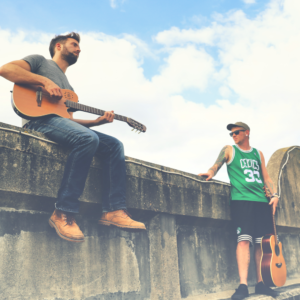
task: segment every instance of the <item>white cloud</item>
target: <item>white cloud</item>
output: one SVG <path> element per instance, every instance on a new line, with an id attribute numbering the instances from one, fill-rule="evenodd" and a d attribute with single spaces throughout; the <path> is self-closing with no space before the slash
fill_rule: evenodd
<path id="1" fill-rule="evenodd" d="M 213 61 L 212 57 L 203 50 L 202 49 L 198 50 L 193 46 L 188 46 L 183 48 L 175 48 L 170 54 L 166 60 L 166 64 L 161 69 L 160 74 L 153 77 L 152 82 L 156 89 L 159 89 L 162 93 L 165 92 L 168 94 L 179 93 L 186 89 L 193 87 L 203 91 L 206 88 L 207 82 L 214 70 Z"/>
<path id="2" fill-rule="evenodd" d="M 161 44 L 168 46 L 178 45 L 183 44 L 187 42 L 197 43 L 201 43 L 211 45 L 213 41 L 213 36 L 214 32 L 213 28 L 208 27 L 200 30 L 186 29 L 180 30 L 180 29 L 176 27 L 172 27 L 170 30 L 166 30 L 158 33 L 154 39 L 155 39 L 155 41 Z"/>
<path id="3" fill-rule="evenodd" d="M 114 109 L 116 113 L 128 116 L 145 124 L 148 128 L 147 133 L 138 135 L 133 133 L 122 123 L 117 121 L 110 125 L 100 126 L 97 130 L 116 136 L 124 142 L 127 155 L 194 173 L 205 172 L 213 163 L 224 144 L 233 144 L 225 127 L 229 122 L 243 121 L 251 126 L 251 144 L 263 151 L 267 159 L 277 149 L 299 143 L 300 135 L 297 130 L 299 121 L 300 101 L 300 88 L 298 82 L 300 42 L 300 2 L 296 0 L 277 1 L 271 1 L 267 9 L 252 20 L 248 19 L 242 11 L 233 12 L 217 16 L 211 26 L 205 28 L 184 30 L 175 27 L 158 33 L 154 40 L 161 45 L 161 52 L 165 57 L 159 71 L 149 80 L 144 77 L 142 61 L 144 56 L 156 58 L 160 53 L 153 53 L 150 46 L 135 37 L 128 35 L 119 38 L 100 33 L 82 33 L 81 52 L 79 62 L 68 70 L 67 75 L 76 92 L 79 96 L 80 102 L 106 110 Z M 0 30 L 0 65 L 12 60 L 19 59 L 29 54 L 38 53 L 49 58 L 48 45 L 52 35 L 20 32 L 16 34 L 6 30 Z M 0 96 L 2 100 L 2 108 L 0 112 L 0 120 L 7 123 L 19 125 L 20 121 L 10 107 L 10 91 L 12 84 L 0 78 Z M 215 82 L 214 88 L 220 93 L 220 97 L 208 104 L 200 99 L 198 103 L 187 101 L 183 96 L 183 91 L 190 88 L 195 88 L 202 92 L 210 92 L 210 82 Z M 210 45 L 218 55 L 214 57 L 204 50 L 203 45 Z M 226 179 L 226 168 L 223 169 L 216 179 Z M 93 116 L 82 113 L 76 113 L 83 118 L 93 118 Z"/>
<path id="4" fill-rule="evenodd" d="M 116 2 L 116 0 L 110 0 L 110 5 L 112 8 L 116 8 L 117 7 Z"/>
<path id="5" fill-rule="evenodd" d="M 118 0 L 109 0 L 110 4 L 110 6 L 114 9 L 118 7 L 117 1 Z M 119 2 L 122 4 L 126 1 L 125 0 L 122 0 L 118 1 Z"/>
<path id="6" fill-rule="evenodd" d="M 252 4 L 256 3 L 256 0 L 242 0 L 244 3 L 248 4 Z"/>

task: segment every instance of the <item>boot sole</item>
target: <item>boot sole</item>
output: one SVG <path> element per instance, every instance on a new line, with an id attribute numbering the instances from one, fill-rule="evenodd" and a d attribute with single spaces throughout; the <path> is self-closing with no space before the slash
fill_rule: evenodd
<path id="1" fill-rule="evenodd" d="M 57 234 L 58 234 L 58 236 L 65 240 L 72 242 L 81 243 L 79 242 L 84 242 L 84 239 L 73 239 L 65 236 L 60 233 L 54 222 L 53 223 L 51 219 L 49 219 L 49 223 L 50 227 L 54 228 L 55 229 Z"/>
<path id="2" fill-rule="evenodd" d="M 97 222 L 101 225 L 109 226 L 111 225 L 116 226 L 122 228 L 137 229 L 146 230 L 146 228 L 144 227 L 137 227 L 125 225 L 120 225 L 120 224 L 107 221 L 100 220 Z"/>

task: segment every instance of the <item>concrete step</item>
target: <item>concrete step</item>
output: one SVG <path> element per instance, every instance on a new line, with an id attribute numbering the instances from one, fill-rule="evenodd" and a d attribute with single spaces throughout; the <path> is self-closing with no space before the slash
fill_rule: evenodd
<path id="1" fill-rule="evenodd" d="M 274 288 L 277 290 L 276 291 L 280 292 L 280 296 L 275 299 L 277 300 L 300 300 L 300 279 L 295 279 L 297 280 L 289 280 L 284 287 L 278 288 Z M 206 294 L 194 296 L 191 296 L 184 299 L 186 300 L 231 300 L 231 295 L 236 291 L 234 290 L 227 290 L 229 291 L 224 291 L 216 293 Z M 249 288 L 249 289 L 250 296 L 244 299 L 249 300 L 271 300 L 275 298 L 273 298 L 269 296 L 261 295 L 256 295 L 254 292 L 254 286 L 250 287 Z"/>

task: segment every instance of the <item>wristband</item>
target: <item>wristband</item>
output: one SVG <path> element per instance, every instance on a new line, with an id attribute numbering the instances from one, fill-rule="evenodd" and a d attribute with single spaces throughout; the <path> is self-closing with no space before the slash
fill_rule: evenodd
<path id="1" fill-rule="evenodd" d="M 280 198 L 278 194 L 276 193 L 274 193 L 271 197 L 271 199 L 275 197 L 277 197 L 279 199 Z"/>

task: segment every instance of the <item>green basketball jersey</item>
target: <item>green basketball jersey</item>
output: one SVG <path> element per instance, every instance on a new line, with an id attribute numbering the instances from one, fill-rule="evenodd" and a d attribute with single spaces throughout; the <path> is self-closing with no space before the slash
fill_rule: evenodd
<path id="1" fill-rule="evenodd" d="M 240 200 L 251 201 L 264 202 L 268 203 L 263 190 L 264 185 L 261 168 L 261 159 L 260 154 L 258 150 L 254 148 L 246 151 L 241 149 L 237 146 L 233 144 L 233 153 L 231 161 L 228 162 L 227 166 L 227 170 L 228 174 L 231 184 L 231 200 Z"/>

